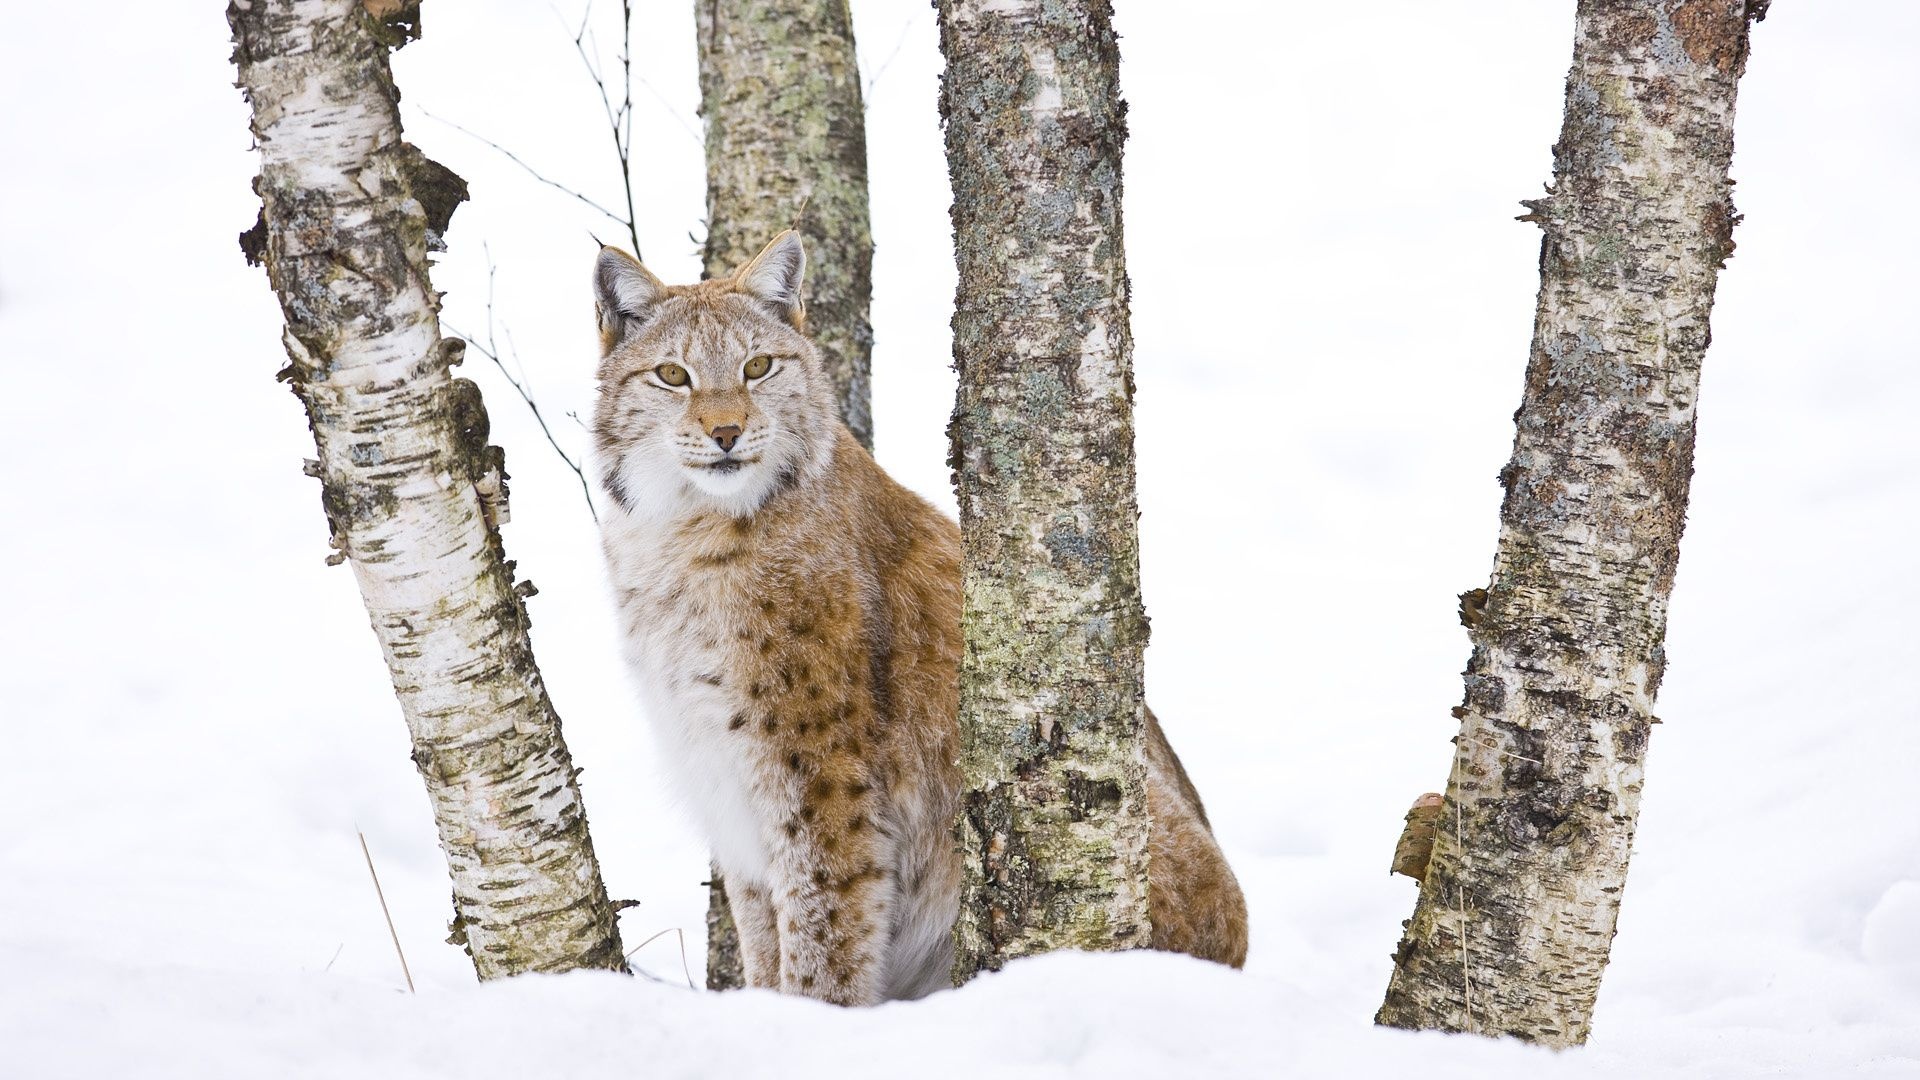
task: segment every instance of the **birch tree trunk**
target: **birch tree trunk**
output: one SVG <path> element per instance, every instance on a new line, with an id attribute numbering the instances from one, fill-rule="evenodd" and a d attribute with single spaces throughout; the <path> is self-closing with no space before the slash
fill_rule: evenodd
<path id="1" fill-rule="evenodd" d="M 872 448 L 869 363 L 873 340 L 870 318 L 872 243 L 869 215 L 864 107 L 847 0 L 695 0 L 708 182 L 708 233 L 705 248 L 706 277 L 724 276 L 753 257 L 776 233 L 791 227 L 802 233 L 807 253 L 807 324 L 832 376 L 844 419 L 862 445 Z"/>
<path id="2" fill-rule="evenodd" d="M 843 419 L 863 446 L 872 449 L 870 361 L 873 339 L 870 321 L 872 245 L 868 199 L 864 112 L 850 11 L 846 0 L 695 0 L 708 182 L 708 232 L 704 252 L 705 277 L 725 276 L 757 254 L 771 238 L 790 226 L 802 233 L 808 253 L 806 323 L 832 376 Z M 744 985 L 737 938 L 717 864 L 709 879 L 708 988 L 733 989 Z"/>
<path id="3" fill-rule="evenodd" d="M 480 978 L 577 968 L 625 969 L 614 912 L 600 877 L 573 768 L 531 650 L 523 598 L 532 585 L 516 585 L 496 527 L 505 507 L 503 455 L 487 443 L 487 418 L 475 384 L 449 375 L 465 343 L 441 337 L 427 260 L 466 185 L 402 139 L 387 49 L 417 28 L 418 6 L 355 0 L 234 0 L 227 11 L 261 160 L 262 224 L 251 235 L 251 253 L 263 258 L 285 317 L 286 379 L 305 406 L 319 455 L 308 471 L 320 478 L 336 561 L 351 563 L 412 736 L 414 760 L 424 778 L 454 886 L 454 940 L 466 944 Z M 376 21 L 369 6 L 414 24 Z"/>
<path id="4" fill-rule="evenodd" d="M 1148 630 L 1139 591 L 1128 291 L 1122 243 L 1121 158 L 1125 132 L 1117 75 L 1118 53 L 1108 0 L 939 0 L 941 43 L 947 66 L 942 92 L 959 276 L 954 325 L 959 391 L 950 432 L 964 543 L 965 649 L 959 681 L 965 799 L 957 827 L 965 872 L 957 937 L 956 978 L 1056 948 L 1121 949 L 1149 944 L 1142 662 Z"/>
<path id="5" fill-rule="evenodd" d="M 1614 931 L 1637 817 L 1652 710 L 1667 660 L 1662 645 L 1691 478 L 1699 381 L 1718 271 L 1734 248 L 1729 168 L 1736 87 L 1747 57 L 1749 25 L 1765 6 L 1748 0 L 1580 0 L 1553 185 L 1525 218 L 1542 226 L 1541 290 L 1513 456 L 1501 476 L 1506 492 L 1491 583 L 1461 598 L 1472 647 L 1453 772 L 1418 903 L 1400 946 L 1379 1024 L 1514 1036 L 1558 1047 L 1584 1043 Z"/>

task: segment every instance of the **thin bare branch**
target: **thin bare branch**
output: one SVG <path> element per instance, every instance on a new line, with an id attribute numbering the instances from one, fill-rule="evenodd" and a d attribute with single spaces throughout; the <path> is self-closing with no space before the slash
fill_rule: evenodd
<path id="1" fill-rule="evenodd" d="M 635 78 L 638 84 L 649 92 L 664 111 L 675 120 L 688 135 L 699 145 L 704 146 L 704 134 L 694 125 L 648 80 L 643 76 Z"/>
<path id="2" fill-rule="evenodd" d="M 628 228 L 631 234 L 635 234 L 634 224 L 630 218 L 624 218 L 581 193 L 543 174 L 517 155 L 500 144 L 457 123 L 422 109 L 423 114 L 429 118 L 446 125 L 486 145 L 507 158 L 541 183 L 556 189 L 570 196 L 611 220 Z M 628 204 L 632 205 L 629 183 Z"/>
<path id="3" fill-rule="evenodd" d="M 631 40 L 631 29 L 632 13 L 631 0 L 622 0 L 623 31 L 621 59 L 623 74 L 623 100 L 621 108 L 623 160 L 623 165 L 630 154 L 632 146 L 632 86 L 633 82 Z M 630 205 L 629 216 L 633 217 Z"/>
<path id="4" fill-rule="evenodd" d="M 584 38 L 589 32 L 591 13 L 593 5 L 592 0 L 583 5 L 579 28 L 573 33 L 572 37 L 576 42 Z M 559 16 L 558 7 L 550 4 L 550 8 L 554 11 L 555 15 Z"/>
<path id="5" fill-rule="evenodd" d="M 491 360 L 528 408 L 553 450 L 577 477 L 593 520 L 598 523 L 597 508 L 592 497 L 591 486 L 579 461 L 561 446 L 544 417 L 529 387 L 509 329 L 503 328 L 508 340 L 508 353 L 513 356 L 515 365 L 522 368 L 519 378 L 507 366 L 495 339 L 494 294 L 495 268 L 488 249 L 488 289 L 486 333 L 485 344 L 448 323 L 446 329 L 467 341 L 469 345 Z"/>
<path id="6" fill-rule="evenodd" d="M 927 12 L 923 9 L 907 22 L 903 27 L 899 38 L 892 50 L 868 79 L 865 85 L 863 104 L 870 109 L 874 88 L 901 52 L 916 26 Z"/>
<path id="7" fill-rule="evenodd" d="M 634 206 L 631 164 L 632 134 L 632 86 L 631 33 L 632 11 L 631 0 L 622 0 L 622 45 L 621 60 L 623 71 L 623 100 L 615 130 L 615 138 L 621 165 L 621 172 L 626 194 L 628 219 L 636 227 L 630 230 L 635 257 L 639 258 L 640 247 L 637 235 L 637 217 Z"/>
<path id="8" fill-rule="evenodd" d="M 572 43 L 599 95 L 619 165 L 628 214 L 623 223 L 627 226 L 634 256 L 641 259 L 634 204 L 631 158 L 632 83 L 631 42 L 632 0 L 622 0 L 622 49 L 620 57 L 624 82 L 622 102 L 617 108 L 595 57 L 599 50 L 597 41 L 588 25 L 587 15 L 591 9 L 591 2 L 583 14 L 581 29 L 572 37 Z M 619 221 L 617 215 L 608 215 Z"/>

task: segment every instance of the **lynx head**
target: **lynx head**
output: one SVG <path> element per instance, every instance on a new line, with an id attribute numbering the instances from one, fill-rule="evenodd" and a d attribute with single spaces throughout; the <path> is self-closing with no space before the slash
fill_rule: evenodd
<path id="1" fill-rule="evenodd" d="M 790 230 L 776 236 L 759 255 L 731 276 L 686 286 L 666 286 L 626 252 L 603 247 L 595 270 L 594 285 L 602 349 L 594 430 L 597 479 L 609 497 L 627 513 L 664 517 L 704 507 L 746 517 L 779 491 L 826 469 L 838 428 L 830 384 L 815 348 L 805 335 L 801 288 L 806 257 L 798 234 Z"/>

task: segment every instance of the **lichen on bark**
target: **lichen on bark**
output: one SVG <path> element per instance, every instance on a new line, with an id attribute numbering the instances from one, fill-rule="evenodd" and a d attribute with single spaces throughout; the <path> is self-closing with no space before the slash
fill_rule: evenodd
<path id="1" fill-rule="evenodd" d="M 957 827 L 965 873 L 957 936 L 956 978 L 1001 966 L 1009 959 L 1057 948 L 1114 949 L 1149 944 L 1142 662 L 1148 632 L 1139 590 L 1133 451 L 1131 353 L 1121 219 L 1121 156 L 1125 130 L 1110 5 L 1103 0 L 940 0 L 940 34 L 947 65 L 942 91 L 959 279 L 954 327 L 959 390 L 949 435 L 964 541 L 965 649 L 960 678 L 964 803 Z"/>
<path id="2" fill-rule="evenodd" d="M 1700 373 L 1718 270 L 1732 249 L 1731 157 L 1735 97 L 1758 5 L 1740 0 L 1581 0 L 1552 186 L 1523 218 L 1542 226 L 1541 289 L 1512 458 L 1504 470 L 1500 539 L 1490 584 L 1461 598 L 1472 645 L 1452 774 L 1417 905 L 1399 947 L 1379 1024 L 1514 1036 L 1558 1047 L 1584 1042 L 1613 936 L 1637 818 L 1652 711 L 1666 663 L 1663 637 L 1690 485 Z"/>
<path id="3" fill-rule="evenodd" d="M 531 651 L 526 611 L 498 530 L 505 503 L 504 457 L 487 442 L 486 415 L 475 385 L 450 374 L 464 343 L 441 337 L 426 258 L 465 191 L 458 178 L 402 140 L 387 49 L 405 36 L 377 19 L 360 0 L 232 0 L 227 12 L 262 165 L 254 187 L 264 204 L 252 251 L 264 263 L 285 315 L 286 379 L 305 406 L 319 456 L 307 469 L 319 478 L 335 556 L 353 569 L 406 721 L 454 885 L 454 936 L 467 946 L 480 978 L 585 967 L 625 970 L 614 914 L 595 860 L 573 766 Z M 417 5 L 387 5 L 386 10 L 417 36 Z"/>
<path id="4" fill-rule="evenodd" d="M 717 864 L 713 864 L 707 886 L 709 891 L 708 908 L 705 919 L 707 938 L 706 983 L 707 989 L 718 991 L 744 988 L 745 983 L 744 967 L 738 933 L 725 892 L 724 880 Z"/>
<path id="5" fill-rule="evenodd" d="M 803 235 L 808 258 L 805 301 L 808 328 L 830 372 L 845 421 L 861 443 L 871 449 L 873 434 L 870 398 L 872 236 L 869 215 L 864 107 L 847 0 L 695 0 L 708 183 L 708 232 L 704 252 L 706 277 L 723 277 L 753 257 L 780 231 L 793 227 Z"/>

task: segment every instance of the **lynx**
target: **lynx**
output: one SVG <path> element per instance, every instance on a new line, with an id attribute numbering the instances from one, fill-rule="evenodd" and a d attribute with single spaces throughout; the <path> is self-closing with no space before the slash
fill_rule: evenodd
<path id="1" fill-rule="evenodd" d="M 610 505 L 601 524 L 628 659 L 673 782 L 723 871 L 748 983 L 848 1005 L 915 998 L 949 985 L 960 871 L 952 830 L 958 807 L 957 667 L 961 650 L 961 552 L 958 526 L 887 476 L 840 422 L 819 356 L 804 332 L 802 244 L 789 230 L 730 278 L 669 287 L 621 250 L 604 248 L 594 274 L 602 355 L 594 426 L 595 476 Z M 1152 715 L 1147 716 L 1152 944 L 1239 967 L 1247 949 L 1245 904 L 1192 786 Z"/>

